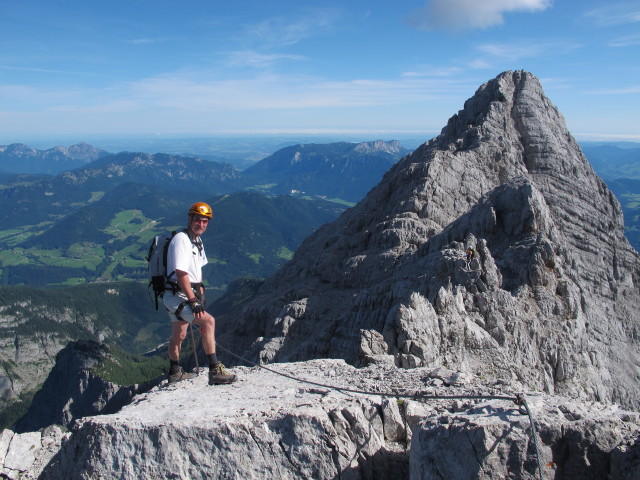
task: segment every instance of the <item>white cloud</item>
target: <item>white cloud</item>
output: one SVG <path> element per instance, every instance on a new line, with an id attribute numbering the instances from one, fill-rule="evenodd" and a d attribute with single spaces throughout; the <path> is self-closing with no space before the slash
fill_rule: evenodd
<path id="1" fill-rule="evenodd" d="M 640 22 L 640 9 L 636 2 L 635 4 L 627 3 L 622 3 L 610 5 L 596 9 L 590 10 L 584 16 L 591 19 L 597 24 L 595 25 L 606 27 Z"/>
<path id="2" fill-rule="evenodd" d="M 81 74 L 86 76 L 86 72 L 76 71 L 65 71 L 61 70 L 49 69 L 34 67 L 24 67 L 5 65 L 0 65 L 0 70 L 10 70 L 30 72 L 48 73 L 70 75 L 68 74 L 79 75 Z"/>
<path id="3" fill-rule="evenodd" d="M 468 67 L 477 70 L 488 69 L 492 69 L 495 67 L 491 63 L 484 59 L 474 59 L 469 63 Z"/>
<path id="4" fill-rule="evenodd" d="M 528 44 L 521 44 L 509 43 L 507 44 L 484 44 L 477 47 L 479 51 L 487 55 L 513 61 L 524 58 L 537 57 L 546 49 L 544 45 L 532 43 Z"/>
<path id="5" fill-rule="evenodd" d="M 543 11 L 551 5 L 551 0 L 428 0 L 425 7 L 414 12 L 408 22 L 418 29 L 429 30 L 437 29 L 456 30 L 486 28 L 503 23 L 503 14 L 516 11 Z"/>
<path id="6" fill-rule="evenodd" d="M 486 55 L 497 58 L 510 61 L 516 61 L 525 58 L 535 58 L 545 55 L 550 52 L 554 54 L 570 53 L 581 47 L 579 44 L 568 43 L 564 42 L 537 42 L 533 40 L 521 40 L 507 43 L 501 43 L 483 44 L 476 47 L 477 50 Z"/>
<path id="7" fill-rule="evenodd" d="M 507 43 L 488 43 L 476 45 L 474 49 L 476 53 L 465 65 L 472 70 L 501 70 L 513 69 L 515 64 L 533 59 L 546 58 L 551 55 L 555 56 L 564 54 L 568 55 L 583 47 L 578 43 L 546 41 L 537 41 L 534 39 L 521 39 L 517 40 L 513 40 Z"/>
<path id="8" fill-rule="evenodd" d="M 249 110 L 271 109 L 275 110 L 296 109 L 359 107 L 387 105 L 435 100 L 456 90 L 460 82 L 444 79 L 408 77 L 390 80 L 360 79 L 342 82 L 330 81 L 323 78 L 270 75 L 262 75 L 252 78 L 225 81 L 215 80 L 195 80 L 187 76 L 160 77 L 147 79 L 128 86 L 126 94 L 118 96 L 133 98 L 142 104 L 159 106 L 163 108 L 190 111 Z"/>
<path id="9" fill-rule="evenodd" d="M 267 68 L 284 61 L 304 61 L 305 57 L 299 55 L 283 54 L 264 54 L 251 50 L 245 50 L 241 51 L 231 52 L 228 56 L 227 64 L 230 66 L 243 67 Z"/>
<path id="10" fill-rule="evenodd" d="M 609 45 L 613 47 L 625 47 L 637 45 L 640 45 L 640 32 L 639 34 L 635 34 L 617 38 L 617 39 L 610 41 Z"/>
<path id="11" fill-rule="evenodd" d="M 462 68 L 455 66 L 447 66 L 427 65 L 420 66 L 412 71 L 403 72 L 402 75 L 404 77 L 447 77 L 458 74 L 462 73 Z"/>
<path id="12" fill-rule="evenodd" d="M 333 11 L 315 11 L 307 15 L 296 18 L 280 17 L 273 17 L 256 24 L 248 25 L 244 28 L 242 39 L 251 39 L 262 47 L 267 49 L 274 48 L 279 48 L 296 44 L 304 39 L 316 36 L 329 30 L 333 24 L 335 15 Z"/>
<path id="13" fill-rule="evenodd" d="M 153 44 L 160 43 L 166 41 L 165 39 L 155 38 L 135 38 L 137 39 L 132 39 L 127 42 L 136 45 Z"/>
<path id="14" fill-rule="evenodd" d="M 82 88 L 74 89 L 70 88 L 38 87 L 23 85 L 4 85 L 0 84 L 0 103 L 6 110 L 13 109 L 13 111 L 38 111 L 44 109 L 51 108 L 68 102 L 75 103 L 80 99 L 85 99 L 95 95 L 97 92 Z"/>
<path id="15" fill-rule="evenodd" d="M 595 90 L 586 93 L 597 95 L 624 95 L 635 94 L 640 93 L 640 85 L 631 85 L 633 86 L 618 88 L 613 88 L 605 89 Z"/>
<path id="16" fill-rule="evenodd" d="M 230 77 L 227 72 L 215 69 L 207 70 L 182 71 L 94 88 L 72 89 L 61 87 L 33 88 L 0 86 L 0 102 L 6 112 L 6 121 L 0 118 L 0 130 L 27 128 L 29 124 L 63 126 L 57 118 L 76 124 L 78 130 L 108 128 L 133 129 L 160 128 L 164 122 L 167 128 L 194 128 L 198 126 L 219 126 L 233 123 L 236 127 L 251 123 L 258 125 L 274 120 L 273 126 L 279 122 L 289 127 L 306 122 L 316 126 L 333 121 L 348 123 L 347 118 L 356 118 L 364 109 L 391 112 L 400 111 L 408 106 L 418 112 L 421 105 L 429 104 L 431 109 L 438 105 L 451 104 L 457 107 L 457 101 L 476 87 L 481 80 L 453 75 L 456 70 L 446 71 L 430 68 L 430 76 L 421 68 L 416 72 L 391 78 L 358 78 L 346 81 L 338 81 L 322 76 L 265 73 Z M 357 122 L 389 122 L 389 113 L 379 118 L 368 113 Z M 19 125 L 8 120 L 13 115 L 22 119 Z M 403 115 L 403 121 L 409 122 L 409 117 Z"/>

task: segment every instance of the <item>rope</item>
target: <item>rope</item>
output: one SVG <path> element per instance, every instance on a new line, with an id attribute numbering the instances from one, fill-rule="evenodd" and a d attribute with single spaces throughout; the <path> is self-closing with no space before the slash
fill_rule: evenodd
<path id="1" fill-rule="evenodd" d="M 487 395 L 436 395 L 418 392 L 410 393 L 398 393 L 372 392 L 326 384 L 296 377 L 273 369 L 246 359 L 236 354 L 216 343 L 217 348 L 225 352 L 239 360 L 249 365 L 260 368 L 281 376 L 295 381 L 342 392 L 357 394 L 370 395 L 398 398 L 422 399 L 445 400 L 459 400 L 463 399 L 480 400 L 496 400 L 513 401 L 515 404 L 524 408 L 530 422 L 531 430 L 530 434 L 532 438 L 538 467 L 539 479 L 543 480 L 543 473 L 537 438 L 537 433 L 532 415 L 527 403 L 522 394 L 515 394 L 515 396 Z"/>

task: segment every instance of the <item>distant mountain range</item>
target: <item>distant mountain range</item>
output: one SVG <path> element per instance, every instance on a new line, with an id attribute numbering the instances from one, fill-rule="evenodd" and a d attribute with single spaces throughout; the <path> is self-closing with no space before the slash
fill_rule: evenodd
<path id="1" fill-rule="evenodd" d="M 77 169 L 64 171 L 55 176 L 31 175 L 16 173 L 0 175 L 0 283 L 47 285 L 146 278 L 146 249 L 153 235 L 163 230 L 181 228 L 186 221 L 185 209 L 195 200 L 206 200 L 214 206 L 215 218 L 204 238 L 211 266 L 206 269 L 209 285 L 222 290 L 235 278 L 246 276 L 267 277 L 289 259 L 302 240 L 320 225 L 336 218 L 346 207 L 359 199 L 405 151 L 397 142 L 372 142 L 365 144 L 337 144 L 291 147 L 275 158 L 295 157 L 297 161 L 274 169 L 272 156 L 260 162 L 253 174 L 243 174 L 228 164 L 181 156 L 124 152 L 100 157 Z M 13 155 L 21 154 L 26 163 L 30 162 L 27 152 L 33 151 L 35 160 L 46 158 L 45 153 L 22 146 L 1 147 Z M 68 147 L 69 163 L 84 161 L 89 145 Z M 303 193 L 304 181 L 312 181 L 312 191 Z M 262 175 L 256 173 L 261 167 L 270 172 Z M 298 195 L 280 195 L 295 189 Z"/>
<path id="2" fill-rule="evenodd" d="M 23 144 L 16 143 L 8 145 L 0 145 L 0 173 L 55 174 L 80 167 L 110 154 L 107 152 L 96 148 L 85 143 L 76 144 L 68 147 L 60 146 L 45 150 L 38 150 Z"/>
<path id="3" fill-rule="evenodd" d="M 332 198 L 339 198 L 352 202 L 356 202 L 363 198 L 370 189 L 379 182 L 385 172 L 402 157 L 410 152 L 396 141 L 388 142 L 380 141 L 356 144 L 344 142 L 327 144 L 316 144 L 296 145 L 282 149 L 252 166 L 242 173 L 246 182 L 262 186 L 270 191 L 280 193 L 298 193 L 324 196 Z"/>
<path id="4" fill-rule="evenodd" d="M 362 199 L 391 166 L 407 152 L 397 141 L 362 143 L 301 144 L 281 149 L 242 172 L 230 165 L 187 156 L 123 152 L 112 155 L 84 143 L 41 151 L 20 144 L 0 146 L 0 168 L 14 171 L 0 176 L 0 283 L 46 285 L 146 278 L 144 254 L 151 237 L 159 231 L 183 227 L 185 208 L 197 198 L 213 203 L 216 216 L 205 238 L 212 265 L 206 269 L 209 285 L 222 291 L 237 277 L 267 277 L 287 261 L 303 239 L 322 224 L 334 219 L 347 207 Z M 627 236 L 636 249 L 640 249 L 640 149 L 611 145 L 587 144 L 584 148 L 593 165 L 622 203 Z M 52 176 L 45 173 L 62 169 L 61 173 Z"/>
<path id="5" fill-rule="evenodd" d="M 57 147 L 46 150 L 38 150 L 23 144 L 0 145 L 0 173 L 19 174 L 43 174 L 58 175 L 65 172 L 57 182 L 75 185 L 79 183 L 94 184 L 99 191 L 103 182 L 135 182 L 182 190 L 185 182 L 189 182 L 192 189 L 217 194 L 249 189 L 278 194 L 296 193 L 337 198 L 351 202 L 359 201 L 392 165 L 410 151 L 395 141 L 380 141 L 357 143 L 302 144 L 284 148 L 256 163 L 242 173 L 229 164 L 204 160 L 198 157 L 162 154 L 131 153 L 127 152 L 111 154 L 83 143 L 67 147 Z"/>

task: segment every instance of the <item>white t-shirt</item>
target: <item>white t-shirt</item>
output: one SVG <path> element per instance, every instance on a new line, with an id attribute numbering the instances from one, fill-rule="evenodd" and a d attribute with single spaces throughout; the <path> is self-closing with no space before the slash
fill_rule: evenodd
<path id="1" fill-rule="evenodd" d="M 167 274 L 173 274 L 168 277 L 169 281 L 176 282 L 175 270 L 179 270 L 187 272 L 191 283 L 202 283 L 202 267 L 207 264 L 207 258 L 203 246 L 199 249 L 196 245 L 192 243 L 186 232 L 179 232 L 173 238 L 169 246 L 167 256 Z M 196 241 L 200 241 L 199 237 Z"/>

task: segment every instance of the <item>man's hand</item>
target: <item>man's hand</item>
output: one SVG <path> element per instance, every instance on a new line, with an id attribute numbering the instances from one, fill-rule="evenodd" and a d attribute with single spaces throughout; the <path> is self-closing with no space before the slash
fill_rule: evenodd
<path id="1" fill-rule="evenodd" d="M 201 314 L 205 311 L 203 304 L 196 298 L 189 300 L 189 305 L 195 317 Z"/>

